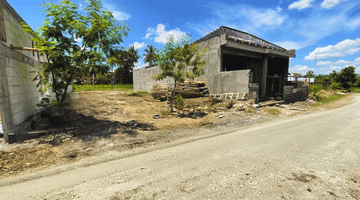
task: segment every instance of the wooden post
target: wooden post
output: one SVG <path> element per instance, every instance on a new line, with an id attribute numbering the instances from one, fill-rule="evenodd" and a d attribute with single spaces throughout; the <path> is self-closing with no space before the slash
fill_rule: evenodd
<path id="1" fill-rule="evenodd" d="M 266 90 L 267 74 L 268 62 L 268 58 L 263 58 L 263 73 L 262 88 L 262 96 L 265 97 L 266 97 Z"/>

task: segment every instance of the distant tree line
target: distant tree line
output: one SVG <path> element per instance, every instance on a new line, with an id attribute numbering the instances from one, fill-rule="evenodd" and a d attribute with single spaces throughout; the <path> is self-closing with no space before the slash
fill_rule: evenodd
<path id="1" fill-rule="evenodd" d="M 351 87 L 360 87 L 360 78 L 355 72 L 356 68 L 352 66 L 348 66 L 343 69 L 339 72 L 336 72 L 334 69 L 330 74 L 326 75 L 320 74 L 315 76 L 313 71 L 308 71 L 305 77 L 315 78 L 315 83 L 321 83 L 328 86 L 329 87 L 334 89 L 340 87 L 345 88 L 343 89 L 348 89 Z"/>

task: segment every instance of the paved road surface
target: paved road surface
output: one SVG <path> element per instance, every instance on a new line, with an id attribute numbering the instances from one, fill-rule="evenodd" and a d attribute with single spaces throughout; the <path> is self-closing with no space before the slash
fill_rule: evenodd
<path id="1" fill-rule="evenodd" d="M 219 136 L 196 141 L 117 160 L 86 167 L 20 183 L 0 187 L 0 199 L 110 199 L 114 200 L 119 199 L 360 199 L 360 96 L 356 96 L 354 103 L 340 108 L 328 111 L 301 116 L 286 120 L 264 124 L 260 126 Z"/>

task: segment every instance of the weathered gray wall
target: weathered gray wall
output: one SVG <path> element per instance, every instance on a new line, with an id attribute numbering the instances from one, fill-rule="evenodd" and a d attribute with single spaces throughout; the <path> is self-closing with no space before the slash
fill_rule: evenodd
<path id="1" fill-rule="evenodd" d="M 156 83 L 160 85 L 171 86 L 173 86 L 174 82 L 172 78 L 167 78 L 160 81 L 154 81 L 156 80 L 151 77 L 154 75 L 156 75 L 161 73 L 161 69 L 158 67 L 152 67 L 150 68 L 145 67 L 138 69 L 134 70 L 133 75 L 133 82 L 134 90 L 137 91 L 144 91 L 151 92 L 151 88 L 152 89 L 154 84 Z"/>
<path id="2" fill-rule="evenodd" d="M 4 132 L 13 129 L 15 125 L 19 124 L 25 120 L 30 116 L 36 113 L 40 109 L 35 105 L 39 103 L 42 96 L 38 91 L 36 86 L 37 82 L 32 81 L 36 74 L 36 72 L 40 70 L 41 66 L 37 52 L 34 53 L 29 51 L 16 50 L 10 49 L 10 44 L 22 47 L 32 47 L 31 34 L 23 32 L 20 22 L 24 21 L 9 4 L 5 0 L 1 0 L 3 7 L 4 21 L 6 37 L 6 41 L 0 40 L 0 78 L 1 76 L 0 97 L 2 100 L 1 109 Z M 69 92 L 73 91 L 71 87 Z"/>
<path id="3" fill-rule="evenodd" d="M 249 94 L 249 86 L 250 70 L 240 70 L 238 71 L 222 72 L 212 77 L 211 76 L 212 82 L 212 83 L 207 85 L 211 85 L 211 94 L 233 93 L 241 93 L 241 94 L 245 93 Z"/>
<path id="4" fill-rule="evenodd" d="M 205 56 L 204 56 L 207 61 L 205 69 L 205 73 L 204 77 L 199 77 L 199 79 L 203 79 L 205 76 L 206 84 L 209 89 L 211 94 L 232 93 L 236 93 L 241 92 L 239 93 L 249 92 L 249 86 L 250 70 L 244 70 L 225 72 L 220 72 L 222 55 L 221 45 L 226 42 L 225 35 L 213 38 L 209 40 L 202 42 L 198 44 L 200 50 L 205 48 L 208 50 Z"/>

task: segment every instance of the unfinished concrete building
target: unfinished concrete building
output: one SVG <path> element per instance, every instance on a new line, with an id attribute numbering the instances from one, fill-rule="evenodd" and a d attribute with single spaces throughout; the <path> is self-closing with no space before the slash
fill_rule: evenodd
<path id="1" fill-rule="evenodd" d="M 211 94 L 238 93 L 243 94 L 247 94 L 248 98 L 262 101 L 269 99 L 281 99 L 289 101 L 302 100 L 306 100 L 308 88 L 299 83 L 288 82 L 289 57 L 295 57 L 295 50 L 288 50 L 252 35 L 241 31 L 222 26 L 221 27 L 203 37 L 196 41 L 200 50 L 205 48 L 208 49 L 207 53 L 204 57 L 207 61 L 205 69 L 205 75 L 194 79 L 200 81 L 204 81 L 208 87 Z M 161 72 L 159 67 L 146 67 L 134 71 L 134 89 L 139 90 L 150 91 L 155 81 L 150 77 Z M 159 84 L 171 84 L 172 80 L 168 79 L 156 83 Z"/>
<path id="2" fill-rule="evenodd" d="M 34 43 L 31 41 L 32 35 L 28 33 L 23 32 L 20 22 L 25 22 L 6 0 L 0 0 L 0 104 L 1 110 L 0 135 L 2 131 L 6 137 L 9 133 L 20 133 L 18 128 L 24 121 L 38 113 L 40 109 L 36 104 L 40 103 L 43 94 L 41 94 L 36 86 L 37 82 L 32 81 L 36 74 L 41 68 L 41 57 L 37 52 L 33 51 L 15 50 L 14 46 L 21 47 L 34 47 Z M 54 97 L 54 94 L 50 92 L 49 95 Z M 69 92 L 71 93 L 72 89 L 70 87 Z"/>

